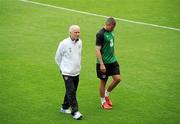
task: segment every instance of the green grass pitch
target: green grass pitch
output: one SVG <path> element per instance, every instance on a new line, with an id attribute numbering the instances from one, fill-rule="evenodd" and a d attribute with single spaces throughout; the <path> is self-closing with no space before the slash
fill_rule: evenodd
<path id="1" fill-rule="evenodd" d="M 110 94 L 114 105 L 112 110 L 108 111 L 102 110 L 100 107 L 99 90 L 99 82 L 96 77 L 95 66 L 96 59 L 95 54 L 95 34 L 103 25 L 105 19 L 101 17 L 93 16 L 29 3 L 23 2 L 19 0 L 0 0 L 0 124 L 94 124 L 173 124 L 178 124 L 180 121 L 180 44 L 180 31 L 160 28 L 121 21 L 117 21 L 117 26 L 115 30 L 115 41 L 116 55 L 121 66 L 122 83 Z M 180 1 L 176 0 L 104 0 L 33 0 L 33 1 L 77 10 L 125 19 L 172 27 L 180 29 Z M 83 120 L 79 121 L 74 120 L 71 116 L 65 115 L 59 112 L 59 105 L 62 103 L 65 89 L 63 80 L 58 71 L 58 68 L 54 60 L 54 56 L 58 45 L 60 41 L 68 36 L 68 27 L 72 24 L 78 24 L 81 28 L 81 38 L 83 42 L 82 65 L 79 88 L 77 93 L 80 111 L 84 116 Z"/>

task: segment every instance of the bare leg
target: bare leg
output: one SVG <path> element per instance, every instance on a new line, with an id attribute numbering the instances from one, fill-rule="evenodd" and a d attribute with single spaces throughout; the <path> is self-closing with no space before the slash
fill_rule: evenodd
<path id="1" fill-rule="evenodd" d="M 121 80 L 120 75 L 113 75 L 112 78 L 113 78 L 112 82 L 108 87 L 107 91 L 110 92 L 119 84 L 120 80 Z"/>
<path id="2" fill-rule="evenodd" d="M 100 97 L 103 98 L 105 93 L 105 87 L 106 81 L 102 80 L 100 80 Z"/>

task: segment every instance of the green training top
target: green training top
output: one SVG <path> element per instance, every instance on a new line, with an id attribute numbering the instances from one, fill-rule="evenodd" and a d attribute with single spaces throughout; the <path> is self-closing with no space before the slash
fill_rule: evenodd
<path id="1" fill-rule="evenodd" d="M 96 35 L 96 46 L 101 46 L 101 50 L 100 50 L 102 57 L 102 61 L 103 59 L 104 64 L 113 63 L 117 60 L 116 59 L 114 52 L 114 36 L 113 32 L 110 32 L 106 30 L 103 27 Z M 97 63 L 99 63 L 98 59 L 97 58 Z"/>

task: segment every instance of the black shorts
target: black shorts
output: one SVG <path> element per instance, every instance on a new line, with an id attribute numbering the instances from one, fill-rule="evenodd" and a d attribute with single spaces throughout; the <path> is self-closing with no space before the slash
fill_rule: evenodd
<path id="1" fill-rule="evenodd" d="M 97 77 L 102 80 L 107 80 L 108 78 L 108 76 L 116 75 L 120 75 L 120 67 L 117 61 L 116 62 L 107 64 L 105 64 L 106 69 L 106 73 L 101 72 L 100 69 L 100 64 L 96 64 L 96 67 Z"/>

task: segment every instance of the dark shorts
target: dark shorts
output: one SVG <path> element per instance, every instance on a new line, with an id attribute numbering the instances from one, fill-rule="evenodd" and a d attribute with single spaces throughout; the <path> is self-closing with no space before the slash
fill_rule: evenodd
<path id="1" fill-rule="evenodd" d="M 105 64 L 106 69 L 106 73 L 101 72 L 100 69 L 100 64 L 96 64 L 96 67 L 97 77 L 102 80 L 107 80 L 108 78 L 108 76 L 119 75 L 120 75 L 120 67 L 117 61 L 116 62 L 107 64 Z"/>

